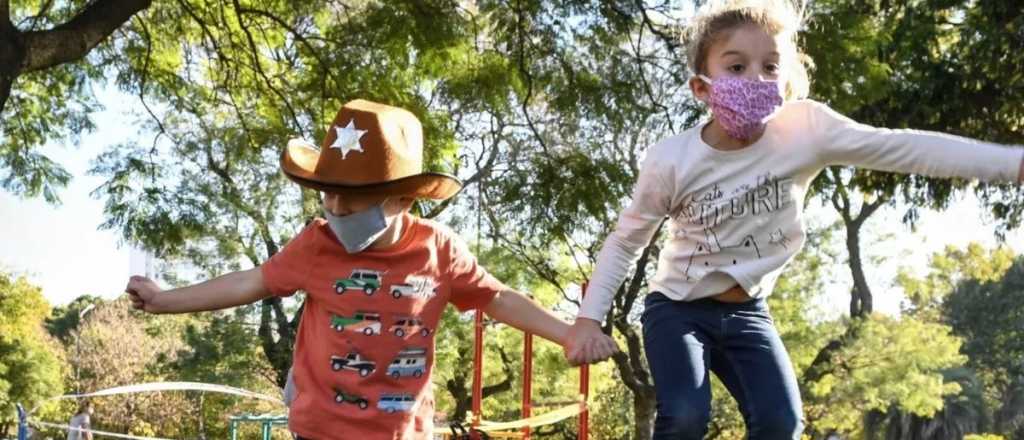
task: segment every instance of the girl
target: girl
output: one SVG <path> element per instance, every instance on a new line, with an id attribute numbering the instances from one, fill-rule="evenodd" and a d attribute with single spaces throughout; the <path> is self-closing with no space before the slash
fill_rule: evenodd
<path id="1" fill-rule="evenodd" d="M 781 271 L 805 241 L 801 206 L 809 183 L 825 166 L 854 165 L 872 169 L 944 177 L 955 176 L 993 181 L 1019 181 L 1024 170 L 1021 150 L 933 132 L 879 129 L 854 122 L 818 102 L 801 99 L 808 93 L 808 77 L 795 41 L 799 20 L 793 10 L 776 6 L 732 6 L 701 14 L 691 32 L 690 63 L 695 75 L 689 84 L 695 97 L 710 106 L 713 119 L 650 147 L 638 178 L 633 198 L 604 244 L 578 317 L 568 336 L 567 353 L 573 363 L 587 362 L 610 350 L 599 328 L 626 273 L 665 217 L 670 218 L 668 234 L 642 315 L 644 342 L 657 394 L 654 439 L 703 439 L 710 417 L 711 392 L 708 371 L 715 372 L 738 402 L 751 439 L 800 439 L 802 411 L 797 382 L 788 356 L 765 304 Z"/>

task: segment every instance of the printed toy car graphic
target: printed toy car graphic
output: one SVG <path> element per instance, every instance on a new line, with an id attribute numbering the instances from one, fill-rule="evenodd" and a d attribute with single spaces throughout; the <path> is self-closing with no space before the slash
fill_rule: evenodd
<path id="1" fill-rule="evenodd" d="M 351 403 L 357 405 L 360 409 L 364 410 L 369 407 L 369 402 L 366 398 L 351 394 L 346 393 L 339 389 L 335 388 L 335 402 L 340 404 L 343 403 Z"/>
<path id="2" fill-rule="evenodd" d="M 390 285 L 390 293 L 395 299 L 399 299 L 403 297 L 418 298 L 423 298 L 428 299 L 437 294 L 435 283 L 430 278 L 411 276 L 407 278 L 405 283 L 396 284 Z"/>
<path id="3" fill-rule="evenodd" d="M 336 280 L 334 287 L 337 294 L 341 294 L 348 290 L 362 290 L 366 295 L 371 295 L 379 289 L 381 285 L 381 272 L 368 269 L 354 269 L 349 278 Z"/>
<path id="4" fill-rule="evenodd" d="M 363 312 L 356 312 L 353 317 L 346 317 L 332 314 L 330 327 L 339 332 L 347 329 L 356 332 L 361 332 L 366 335 L 381 334 L 381 323 L 379 313 Z"/>
<path id="5" fill-rule="evenodd" d="M 422 320 L 412 317 L 400 317 L 387 331 L 399 337 L 403 337 L 407 334 L 410 334 L 418 332 L 424 337 L 429 336 L 431 330 L 423 325 Z"/>
<path id="6" fill-rule="evenodd" d="M 403 412 L 410 412 L 416 404 L 415 397 L 411 394 L 395 393 L 387 394 L 382 394 L 377 404 L 377 408 L 388 413 Z"/>
<path id="7" fill-rule="evenodd" d="M 425 373 L 426 367 L 426 349 L 422 348 L 413 348 L 400 351 L 396 357 L 388 367 L 387 374 L 396 379 L 409 376 L 417 378 L 421 377 Z"/>
<path id="8" fill-rule="evenodd" d="M 377 365 L 373 361 L 363 358 L 359 353 L 351 352 L 344 357 L 336 356 L 331 356 L 331 366 L 333 371 L 339 371 L 343 369 L 348 370 L 357 371 L 361 377 L 366 377 L 375 371 Z"/>

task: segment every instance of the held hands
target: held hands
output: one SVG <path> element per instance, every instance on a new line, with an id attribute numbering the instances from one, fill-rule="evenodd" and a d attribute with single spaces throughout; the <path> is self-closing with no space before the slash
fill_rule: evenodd
<path id="1" fill-rule="evenodd" d="M 612 338 L 602 332 L 598 322 L 587 318 L 577 318 L 575 322 L 570 328 L 564 344 L 565 355 L 570 364 L 574 366 L 599 362 L 607 359 L 619 351 L 617 344 Z"/>
<path id="2" fill-rule="evenodd" d="M 141 276 L 131 276 L 125 290 L 129 294 L 133 307 L 138 310 L 142 310 L 149 313 L 159 313 L 155 304 L 155 300 L 162 289 L 153 281 L 148 278 Z"/>

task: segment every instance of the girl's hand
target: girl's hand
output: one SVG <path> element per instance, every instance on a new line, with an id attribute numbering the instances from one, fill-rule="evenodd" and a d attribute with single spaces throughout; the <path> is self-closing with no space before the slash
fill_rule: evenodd
<path id="1" fill-rule="evenodd" d="M 159 313 L 155 303 L 156 298 L 163 290 L 153 281 L 143 276 L 131 276 L 125 290 L 129 294 L 132 304 L 135 309 L 151 313 Z"/>
<path id="2" fill-rule="evenodd" d="M 587 318 L 577 318 L 575 322 L 571 327 L 565 341 L 564 348 L 566 357 L 570 364 L 574 366 L 599 362 L 607 359 L 619 351 L 617 344 L 612 338 L 602 332 L 598 322 Z"/>

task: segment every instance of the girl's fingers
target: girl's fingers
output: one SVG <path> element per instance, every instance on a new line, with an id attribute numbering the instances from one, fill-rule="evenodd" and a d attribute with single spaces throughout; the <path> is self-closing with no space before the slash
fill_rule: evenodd
<path id="1" fill-rule="evenodd" d="M 600 339 L 591 340 L 591 341 L 588 359 L 588 363 L 592 363 L 596 362 L 600 360 L 602 356 L 602 350 L 600 346 Z"/>

